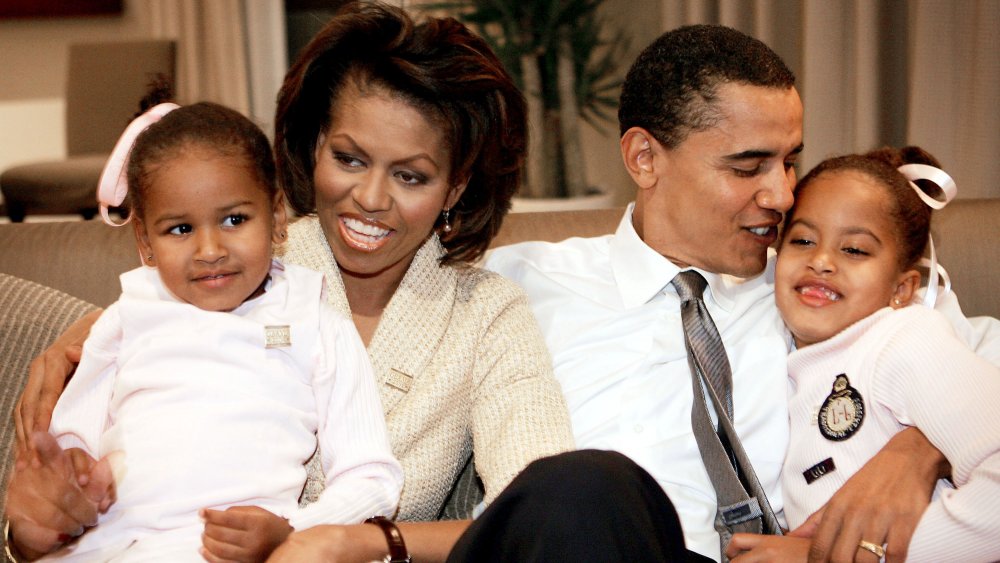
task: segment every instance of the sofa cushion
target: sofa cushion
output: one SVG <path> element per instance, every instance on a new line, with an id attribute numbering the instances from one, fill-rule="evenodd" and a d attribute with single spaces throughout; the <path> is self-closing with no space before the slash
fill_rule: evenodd
<path id="1" fill-rule="evenodd" d="M 44 222 L 0 225 L 0 272 L 40 283 L 102 307 L 108 306 L 118 298 L 121 292 L 119 274 L 141 265 L 132 226 L 116 228 L 95 220 L 89 221 Z"/>
<path id="2" fill-rule="evenodd" d="M 0 459 L 2 463 L 0 470 L 0 482 L 5 487 L 13 462 L 12 446 L 15 436 L 14 426 L 11 422 L 13 410 L 27 377 L 30 362 L 70 325 L 81 316 L 96 309 L 94 305 L 61 292 L 36 283 L 0 273 L 0 337 L 0 375 L 3 391 L 0 395 L 0 420 L 5 421 L 0 426 Z M 0 495 L 0 513 L 3 513 L 5 496 Z"/>

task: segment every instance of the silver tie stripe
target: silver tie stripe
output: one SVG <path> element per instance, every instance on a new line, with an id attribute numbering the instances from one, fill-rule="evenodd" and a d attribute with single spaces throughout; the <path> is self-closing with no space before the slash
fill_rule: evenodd
<path id="1" fill-rule="evenodd" d="M 681 300 L 681 313 L 693 389 L 692 428 L 708 473 L 716 491 L 718 507 L 714 528 L 719 532 L 723 561 L 728 561 L 725 550 L 733 533 L 739 532 L 780 534 L 781 530 L 733 426 L 732 372 L 722 340 L 702 298 L 707 282 L 697 271 L 681 271 L 671 282 Z M 708 404 L 703 388 L 707 390 L 719 422 L 718 430 L 713 426 L 708 410 Z"/>
<path id="2" fill-rule="evenodd" d="M 682 319 L 689 358 L 708 379 L 716 394 L 720 397 L 727 416 L 732 420 L 733 414 L 732 389 L 732 372 L 722 340 L 702 298 L 707 282 L 698 272 L 691 270 L 680 272 L 671 282 L 677 291 L 681 302 Z"/>

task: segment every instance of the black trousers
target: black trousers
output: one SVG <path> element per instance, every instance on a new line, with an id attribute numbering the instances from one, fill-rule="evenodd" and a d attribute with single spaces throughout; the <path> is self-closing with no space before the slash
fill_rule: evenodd
<path id="1" fill-rule="evenodd" d="M 672 503 L 652 476 L 624 455 L 613 451 L 579 450 L 538 460 L 529 465 L 467 530 L 449 555 L 448 563 L 533 562 L 552 562 L 571 561 L 600 563 L 693 561 L 701 557 L 686 550 L 678 517 Z"/>

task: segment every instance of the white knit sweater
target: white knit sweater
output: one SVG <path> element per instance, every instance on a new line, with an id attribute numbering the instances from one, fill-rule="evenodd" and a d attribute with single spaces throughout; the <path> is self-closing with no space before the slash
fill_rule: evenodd
<path id="1" fill-rule="evenodd" d="M 521 288 L 494 273 L 471 267 L 441 267 L 438 262 L 444 251 L 435 234 L 421 247 L 382 316 L 368 348 L 384 408 L 392 450 L 403 466 L 405 480 L 397 518 L 408 520 L 434 520 L 473 449 L 476 469 L 484 484 L 487 502 L 493 499 L 531 460 L 574 448 L 567 408 L 559 386 L 552 374 L 551 359 Z M 289 229 L 289 241 L 283 251 L 284 261 L 310 267 L 326 275 L 329 303 L 350 316 L 342 278 L 318 220 L 311 217 L 297 220 Z"/>
<path id="2" fill-rule="evenodd" d="M 123 296 L 96 321 L 84 346 L 84 357 L 54 410 L 51 430 L 63 448 L 80 447 L 94 458 L 112 457 L 118 498 L 92 531 L 48 557 L 68 561 L 204 561 L 199 552 L 205 527 L 197 512 L 203 508 L 222 510 L 234 505 L 254 505 L 284 517 L 298 530 L 320 524 L 357 523 L 374 514 L 392 514 L 403 482 L 402 469 L 392 456 L 368 357 L 351 321 L 322 303 L 323 277 L 312 270 L 274 262 L 266 292 L 227 313 L 207 311 L 177 300 L 165 287 L 156 270 L 144 266 L 122 274 Z M 306 476 L 302 465 L 315 449 L 317 433 L 322 446 L 327 488 L 319 500 L 299 510 L 295 506 Z M 290 337 L 274 347 L 268 346 L 266 326 L 285 325 Z"/>
<path id="3" fill-rule="evenodd" d="M 829 340 L 797 350 L 789 356 L 788 366 L 793 388 L 790 400 L 791 441 L 782 476 L 786 518 L 793 529 L 820 506 L 897 432 L 909 426 L 917 426 L 950 461 L 955 489 L 941 480 L 931 504 L 923 516 L 910 543 L 908 561 L 997 561 L 1000 555 L 1000 469 L 1000 369 L 978 357 L 956 338 L 950 324 L 941 314 L 919 305 L 897 310 L 885 308 L 851 326 Z M 864 401 L 865 417 L 855 434 L 842 441 L 831 441 L 821 436 L 816 417 L 838 374 L 845 374 Z M 807 484 L 802 472 L 830 457 L 837 469 Z"/>

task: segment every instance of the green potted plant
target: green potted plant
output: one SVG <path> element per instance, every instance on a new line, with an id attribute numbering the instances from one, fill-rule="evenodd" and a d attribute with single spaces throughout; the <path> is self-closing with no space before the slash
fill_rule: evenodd
<path id="1" fill-rule="evenodd" d="M 617 90 L 621 82 L 618 74 L 627 42 L 622 30 L 609 31 L 597 9 L 605 0 L 458 0 L 431 4 L 427 8 L 446 9 L 481 34 L 493 48 L 525 94 L 528 104 L 530 143 L 526 180 L 521 195 L 530 198 L 561 198 L 585 196 L 599 191 L 588 184 L 584 174 L 583 154 L 580 142 L 580 119 L 584 120 L 600 130 L 602 124 L 612 121 L 617 104 Z"/>

